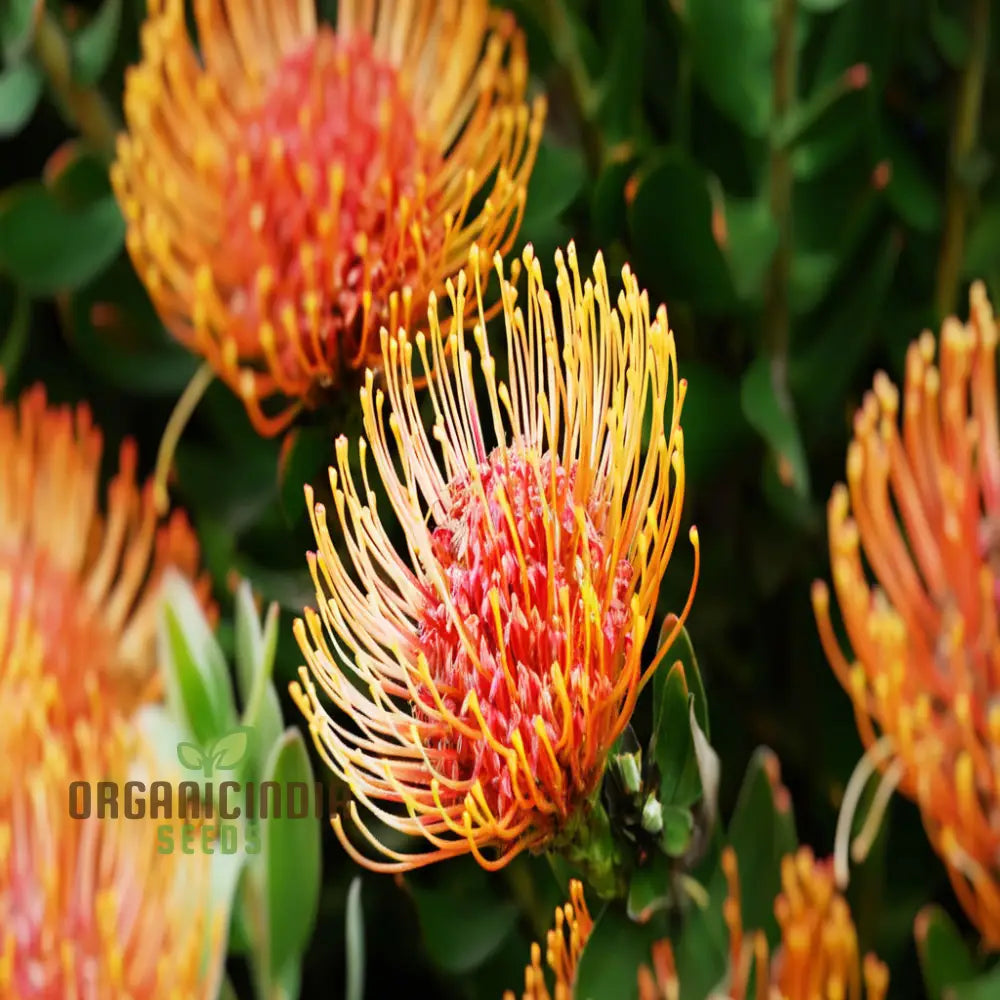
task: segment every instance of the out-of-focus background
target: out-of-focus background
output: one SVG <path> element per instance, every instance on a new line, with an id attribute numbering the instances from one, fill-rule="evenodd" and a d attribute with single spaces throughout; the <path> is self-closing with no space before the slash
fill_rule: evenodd
<path id="1" fill-rule="evenodd" d="M 829 854 L 843 785 L 862 752 L 849 704 L 822 656 L 810 604 L 810 583 L 829 574 L 824 504 L 843 472 L 852 416 L 878 368 L 901 382 L 906 345 L 948 312 L 966 313 L 968 283 L 977 276 L 1000 296 L 1000 198 L 995 159 L 1000 130 L 999 13 L 988 0 L 624 0 L 510 0 L 528 40 L 532 89 L 548 93 L 549 115 L 517 246 L 531 241 L 551 276 L 553 251 L 573 238 L 586 261 L 602 249 L 612 276 L 628 260 L 655 303 L 666 301 L 688 392 L 683 418 L 688 489 L 685 523 L 700 528 L 703 563 L 689 630 L 707 688 L 713 742 L 722 758 L 721 814 L 728 815 L 751 752 L 761 743 L 777 751 L 792 796 L 800 840 Z M 123 249 L 123 226 L 101 159 L 71 145 L 79 134 L 65 93 L 101 93 L 114 117 L 120 115 L 123 72 L 137 57 L 142 4 L 113 0 L 75 5 L 50 0 L 44 16 L 76 43 L 69 81 L 54 81 L 14 44 L 16 5 L 6 0 L 0 19 L 5 41 L 0 90 L 0 359 L 10 396 L 41 379 L 55 400 L 89 400 L 106 435 L 109 462 L 123 434 L 138 436 L 144 471 L 151 469 L 165 422 L 198 363 L 165 335 Z M 291 634 L 291 619 L 314 602 L 304 556 L 312 545 L 301 484 L 323 481 L 334 432 L 358 437 L 358 406 L 346 393 L 340 410 L 312 416 L 291 437 L 262 441 L 231 392 L 216 383 L 198 407 L 180 443 L 172 496 L 193 518 L 222 608 L 222 639 L 231 648 L 231 582 L 234 569 L 282 609 L 276 679 L 282 693 L 302 660 Z M 491 998 L 521 984 L 530 942 L 543 936 L 561 892 L 544 860 L 522 858 L 496 877 L 461 859 L 404 877 L 362 875 L 369 997 Z M 920 994 L 912 921 L 923 903 L 938 900 L 965 926 L 913 806 L 897 797 L 869 861 L 855 870 L 848 894 L 862 941 L 891 965 L 893 997 Z M 324 825 L 323 885 L 317 928 L 303 966 L 303 997 L 336 995 L 344 977 L 345 891 L 357 871 Z M 663 586 L 659 611 L 681 610 L 691 575 L 691 547 L 681 542 Z M 285 720 L 298 718 L 286 696 Z"/>

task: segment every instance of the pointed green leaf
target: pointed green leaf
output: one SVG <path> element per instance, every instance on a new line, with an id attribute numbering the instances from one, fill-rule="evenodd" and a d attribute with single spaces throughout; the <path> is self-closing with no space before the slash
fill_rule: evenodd
<path id="1" fill-rule="evenodd" d="M 272 814 L 261 820 L 261 856 L 265 873 L 270 967 L 272 982 L 284 975 L 287 966 L 297 966 L 311 938 L 318 910 L 321 875 L 321 854 L 320 823 L 308 808 L 306 816 L 299 818 Z M 304 739 L 298 729 L 288 728 L 272 750 L 265 765 L 263 781 L 276 781 L 282 789 L 282 799 L 287 800 L 286 787 L 292 783 L 304 783 L 311 794 L 314 784 L 314 777 Z"/>
<path id="2" fill-rule="evenodd" d="M 44 0 L 5 0 L 0 5 L 0 41 L 2 45 L 4 61 L 7 65 L 12 65 L 24 56 L 32 43 L 38 18 L 43 7 Z"/>
<path id="3" fill-rule="evenodd" d="M 638 969 L 642 964 L 651 965 L 650 945 L 664 935 L 660 918 L 654 915 L 647 923 L 637 924 L 629 917 L 624 905 L 614 900 L 598 915 L 585 945 L 577 967 L 576 987 L 574 993 L 575 1000 L 635 1000 L 638 993 Z"/>
<path id="4" fill-rule="evenodd" d="M 92 86 L 102 77 L 114 53 L 120 27 L 122 8 L 121 0 L 105 0 L 96 14 L 72 39 L 73 74 L 76 81 L 83 86 Z"/>
<path id="5" fill-rule="evenodd" d="M 741 402 L 745 417 L 772 449 L 782 466 L 787 469 L 788 485 L 801 497 L 809 496 L 809 473 L 803 442 L 790 397 L 782 398 L 777 389 L 771 363 L 767 356 L 761 355 L 750 366 L 744 375 L 741 388 Z"/>
<path id="6" fill-rule="evenodd" d="M 641 924 L 647 923 L 654 913 L 667 908 L 670 903 L 670 865 L 668 859 L 660 852 L 652 852 L 644 865 L 636 869 L 631 877 L 626 905 L 626 911 L 630 919 Z"/>
<path id="7" fill-rule="evenodd" d="M 176 571 L 169 571 L 164 578 L 158 645 L 168 704 L 176 716 L 203 745 L 208 745 L 220 735 L 233 730 L 237 723 L 233 694 L 226 660 L 212 632 L 190 583 Z"/>
<path id="8" fill-rule="evenodd" d="M 32 293 L 46 295 L 80 288 L 99 275 L 117 257 L 123 246 L 125 225 L 115 197 L 109 195 L 75 211 L 67 211 L 43 185 L 30 181 L 5 193 L 0 206 L 0 267 Z"/>
<path id="9" fill-rule="evenodd" d="M 950 1000 L 955 994 L 946 992 L 952 987 L 972 980 L 976 977 L 977 966 L 972 953 L 948 915 L 939 906 L 931 905 L 922 909 L 918 914 L 914 924 L 914 933 L 921 970 L 928 1000 Z"/>
<path id="10" fill-rule="evenodd" d="M 25 61 L 7 67 L 0 75 L 0 139 L 17 134 L 29 121 L 36 107 L 42 91 L 43 78 L 40 70 L 32 63 Z"/>

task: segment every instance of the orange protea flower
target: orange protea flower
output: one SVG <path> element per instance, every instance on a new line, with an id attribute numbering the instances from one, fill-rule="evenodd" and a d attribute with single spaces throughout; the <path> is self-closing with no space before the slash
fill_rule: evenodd
<path id="1" fill-rule="evenodd" d="M 734 850 L 727 846 L 721 859 L 730 890 L 723 909 L 729 932 L 729 970 L 725 985 L 711 994 L 710 1000 L 812 1000 L 819 997 L 835 997 L 844 1000 L 884 1000 L 888 989 L 888 969 L 872 954 L 860 959 L 856 932 L 845 899 L 835 891 L 831 863 L 817 861 L 806 847 L 782 859 L 782 890 L 775 902 L 775 912 L 781 931 L 781 944 L 772 955 L 762 930 L 746 935 L 742 924 L 738 867 Z M 541 962 L 541 948 L 533 945 L 531 964 L 526 967 L 523 1000 L 573 1000 L 579 961 L 593 926 L 579 881 L 571 881 L 571 902 L 556 911 L 556 927 L 548 933 L 546 959 L 554 978 L 554 989 L 550 994 Z M 637 972 L 638 1000 L 679 1000 L 680 990 L 673 950 L 666 938 L 652 945 L 652 968 L 642 965 Z M 513 992 L 507 991 L 503 1000 L 516 1000 Z M 752 979 L 755 991 L 749 992 Z"/>
<path id="2" fill-rule="evenodd" d="M 141 490 L 136 483 L 136 449 L 133 441 L 122 444 L 119 471 L 109 486 L 106 516 L 99 509 L 98 487 L 103 435 L 93 424 L 87 407 L 48 406 L 43 386 L 35 386 L 14 403 L 0 403 L 0 635 L 15 636 L 20 622 L 29 622 L 38 632 L 45 647 L 45 671 L 59 686 L 58 724 L 70 725 L 79 715 L 106 713 L 113 705 L 127 713 L 139 701 L 157 694 L 154 649 L 160 576 L 169 564 L 192 576 L 198 563 L 198 545 L 185 517 L 177 512 L 159 526 L 153 506 L 151 483 Z M 199 583 L 207 601 L 208 578 Z"/>
<path id="3" fill-rule="evenodd" d="M 781 890 L 773 907 L 781 932 L 781 944 L 771 955 L 762 930 L 746 935 L 742 924 L 738 867 L 735 851 L 729 846 L 723 852 L 722 863 L 730 891 L 724 906 L 724 916 L 729 930 L 730 966 L 728 985 L 718 997 L 728 1000 L 812 1000 L 816 997 L 837 997 L 846 1000 L 885 1000 L 889 979 L 887 968 L 872 953 L 860 958 L 857 935 L 846 900 L 835 889 L 832 861 L 817 861 L 809 848 L 803 848 L 781 859 Z M 756 984 L 755 994 L 748 993 L 752 978 Z M 656 993 L 648 993 L 641 1000 L 655 1000 Z"/>
<path id="4" fill-rule="evenodd" d="M 839 876 L 846 880 L 846 848 L 853 814 L 865 782 L 877 767 L 884 774 L 867 823 L 855 842 L 855 857 L 865 852 L 892 791 L 897 787 L 918 803 L 932 844 L 943 859 L 961 903 L 989 946 L 1000 946 L 1000 800 L 996 778 L 1000 765 L 1000 645 L 997 617 L 1000 562 L 1000 464 L 996 384 L 996 325 L 984 288 L 976 282 L 970 292 L 971 320 L 965 325 L 950 317 L 942 326 L 939 366 L 934 366 L 935 340 L 928 331 L 909 348 L 899 424 L 900 395 L 884 373 L 879 373 L 855 420 L 847 461 L 847 484 L 835 487 L 828 507 L 832 576 L 855 661 L 845 660 L 830 623 L 828 588 L 818 581 L 813 587 L 813 600 L 824 649 L 841 683 L 851 696 L 866 754 L 847 788 L 838 837 Z M 871 587 L 861 560 L 862 550 L 878 582 Z"/>
<path id="5" fill-rule="evenodd" d="M 593 921 L 586 904 L 582 882 L 574 879 L 570 881 L 570 901 L 555 910 L 555 927 L 547 933 L 545 961 L 554 976 L 554 990 L 550 993 L 542 965 L 542 954 L 540 946 L 536 943 L 531 946 L 531 963 L 525 968 L 525 985 L 522 1000 L 572 1000 L 577 967 L 581 954 L 593 927 Z M 516 1000 L 515 992 L 507 990 L 502 1000 Z"/>
<path id="6" fill-rule="evenodd" d="M 487 0 L 341 1 L 336 29 L 317 23 L 314 1 L 249 3 L 206 0 L 194 4 L 198 48 L 189 36 L 183 0 L 150 0 L 142 34 L 143 60 L 128 76 L 124 101 L 129 133 L 121 138 L 112 180 L 127 221 L 129 252 L 164 321 L 182 343 L 202 356 L 243 400 L 258 431 L 269 436 L 285 428 L 301 403 L 313 406 L 346 370 L 379 363 L 379 327 L 395 328 L 423 315 L 430 294 L 462 265 L 474 240 L 489 253 L 509 251 L 523 215 L 525 190 L 542 129 L 545 103 L 524 104 L 527 70 L 524 40 L 510 15 L 491 12 Z M 290 401 L 266 414 L 261 403 L 276 395 Z"/>
<path id="7" fill-rule="evenodd" d="M 631 715 L 638 693 L 656 665 L 643 669 L 640 658 L 662 578 L 679 529 L 684 486 L 683 450 L 679 419 L 686 384 L 677 380 L 675 344 L 663 306 L 651 318 L 647 296 L 626 266 L 616 309 L 600 254 L 584 282 L 573 245 L 556 255 L 558 304 L 554 307 L 530 246 L 523 256 L 528 286 L 523 310 L 497 256 L 506 329 L 508 381 L 499 383 L 485 333 L 480 269 L 473 249 L 475 341 L 487 392 L 477 399 L 472 383 L 473 357 L 460 322 L 443 333 L 432 296 L 429 339 L 417 333 L 417 345 L 435 418 L 429 435 L 421 422 L 414 385 L 413 343 L 405 330 L 384 339 L 386 390 L 376 389 L 370 370 L 362 395 L 365 429 L 378 470 L 406 539 L 409 561 L 395 551 L 374 510 L 362 441 L 362 489 L 354 483 L 345 439 L 337 441 L 338 471 L 330 470 L 334 502 L 352 574 L 327 528 L 325 508 L 306 490 L 320 552 L 308 559 L 321 606 L 294 627 L 309 666 L 291 689 L 328 764 L 379 819 L 403 833 L 426 838 L 432 849 L 408 855 L 381 841 L 350 811 L 365 837 L 389 861 L 371 861 L 358 854 L 335 816 L 334 829 L 353 858 L 378 871 L 404 870 L 470 850 L 485 868 L 501 867 L 524 848 L 536 849 L 570 830 L 601 779 L 607 754 Z M 465 273 L 448 286 L 452 317 L 466 312 Z M 348 718 L 329 716 L 316 684 Z M 649 428 L 649 454 L 643 450 L 644 417 Z"/>
<path id="8" fill-rule="evenodd" d="M 60 685 L 55 675 L 45 675 L 44 660 L 52 644 L 25 618 L 10 632 L 0 625 L 0 754 L 5 763 L 0 775 L 0 994 L 7 1000 L 65 1000 L 71 998 L 174 1000 L 211 1000 L 216 996 L 224 957 L 225 914 L 211 905 L 210 858 L 202 854 L 158 854 L 159 819 L 98 819 L 95 805 L 88 819 L 75 819 L 66 808 L 72 781 L 115 780 L 121 789 L 126 779 L 142 776 L 134 768 L 142 753 L 134 732 L 119 718 L 96 727 L 81 717 L 69 731 L 59 723 Z M 75 658 L 87 657 L 87 646 L 79 646 Z"/>

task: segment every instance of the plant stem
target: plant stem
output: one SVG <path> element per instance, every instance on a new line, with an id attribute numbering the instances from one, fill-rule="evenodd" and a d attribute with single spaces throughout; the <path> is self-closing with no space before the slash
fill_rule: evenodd
<path id="1" fill-rule="evenodd" d="M 69 41 L 51 12 L 45 11 L 39 20 L 34 39 L 35 55 L 53 90 L 60 100 L 65 115 L 87 141 L 109 162 L 114 156 L 116 140 L 121 125 L 114 112 L 96 87 L 82 87 L 72 79 L 72 54 Z"/>
<path id="2" fill-rule="evenodd" d="M 204 362 L 197 370 L 175 406 L 166 426 L 160 443 L 154 475 L 154 503 L 159 514 L 163 515 L 169 507 L 169 498 L 167 488 L 167 480 L 179 440 L 195 408 L 214 378 L 214 371 L 208 362 Z"/>
<path id="3" fill-rule="evenodd" d="M 964 255 L 966 229 L 971 193 L 969 181 L 962 176 L 963 168 L 978 143 L 979 124 L 989 47 L 990 9 L 991 0 L 972 0 L 969 28 L 970 51 L 960 83 L 949 154 L 945 216 L 941 253 L 938 264 L 935 299 L 938 317 L 942 318 L 954 308 Z"/>
<path id="4" fill-rule="evenodd" d="M 764 345 L 770 360 L 772 380 L 779 403 L 786 412 L 791 412 L 792 405 L 787 383 L 788 356 L 791 320 L 789 296 L 790 290 L 793 234 L 792 201 L 792 173 L 790 150 L 787 145 L 778 141 L 781 127 L 795 100 L 797 69 L 797 55 L 795 35 L 796 17 L 796 0 L 774 0 L 776 35 L 773 70 L 773 120 L 769 167 L 770 209 L 778 230 L 778 243 L 768 276 L 764 310 Z"/>

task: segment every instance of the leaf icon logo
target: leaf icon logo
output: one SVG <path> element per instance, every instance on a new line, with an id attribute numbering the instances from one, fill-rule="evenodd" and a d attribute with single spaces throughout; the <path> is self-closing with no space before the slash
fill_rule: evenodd
<path id="1" fill-rule="evenodd" d="M 201 770 L 206 778 L 211 777 L 214 770 L 229 771 L 236 769 L 248 754 L 251 727 L 240 727 L 215 741 L 204 751 L 194 744 L 184 741 L 177 745 L 177 756 L 182 766 L 189 770 Z"/>

